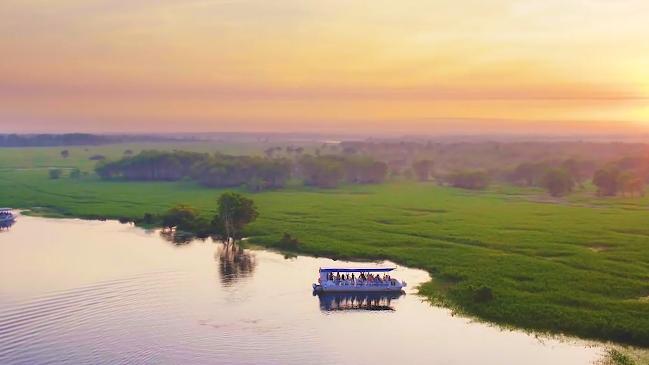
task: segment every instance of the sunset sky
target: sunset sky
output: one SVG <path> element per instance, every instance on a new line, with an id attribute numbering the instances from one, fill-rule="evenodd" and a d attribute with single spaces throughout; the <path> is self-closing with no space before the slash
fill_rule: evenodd
<path id="1" fill-rule="evenodd" d="M 519 132 L 534 133 L 649 132 L 649 0 L 407 0 L 325 0 L 1 0 L 0 9 L 0 132 L 66 132 L 285 131 L 437 133 Z"/>

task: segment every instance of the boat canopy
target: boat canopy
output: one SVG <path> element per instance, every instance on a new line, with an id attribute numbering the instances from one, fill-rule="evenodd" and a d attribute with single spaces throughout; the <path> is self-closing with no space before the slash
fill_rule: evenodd
<path id="1" fill-rule="evenodd" d="M 393 270 L 396 268 L 320 268 L 319 272 L 374 272 L 388 272 Z"/>

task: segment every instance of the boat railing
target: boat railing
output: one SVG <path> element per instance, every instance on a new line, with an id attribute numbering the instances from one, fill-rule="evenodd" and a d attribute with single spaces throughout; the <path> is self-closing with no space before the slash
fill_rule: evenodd
<path id="1" fill-rule="evenodd" d="M 329 281 L 338 286 L 345 286 L 378 287 L 383 287 L 396 286 L 399 282 L 395 280 L 391 280 L 386 282 L 379 282 L 357 281 L 334 280 L 333 280 L 334 281 Z"/>

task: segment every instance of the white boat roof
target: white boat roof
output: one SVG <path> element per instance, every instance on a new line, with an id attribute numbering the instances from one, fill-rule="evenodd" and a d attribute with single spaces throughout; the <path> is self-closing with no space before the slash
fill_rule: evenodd
<path id="1" fill-rule="evenodd" d="M 391 267 L 387 268 L 373 267 L 375 268 L 370 267 L 368 268 L 320 268 L 319 272 L 388 272 L 393 270 L 397 268 Z"/>

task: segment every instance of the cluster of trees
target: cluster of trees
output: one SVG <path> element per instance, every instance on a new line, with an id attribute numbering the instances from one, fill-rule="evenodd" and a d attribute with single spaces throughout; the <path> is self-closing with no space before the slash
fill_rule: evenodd
<path id="1" fill-rule="evenodd" d="M 525 162 L 536 163 L 547 161 L 562 161 L 572 157 L 578 161 L 593 161 L 599 166 L 625 156 L 644 156 L 647 152 L 647 144 L 637 143 L 561 141 L 518 141 L 514 138 L 504 138 L 500 141 L 473 140 L 469 137 L 441 137 L 432 142 L 413 138 L 409 140 L 359 141 L 341 142 L 337 149 L 341 151 L 355 151 L 356 154 L 367 155 L 390 164 L 391 175 L 402 175 L 414 173 L 412 166 L 416 161 L 425 160 L 435 161 L 435 171 L 440 174 L 446 174 L 454 171 L 482 169 L 488 171 L 503 170 L 505 166 L 516 166 Z"/>
<path id="2" fill-rule="evenodd" d="M 507 176 L 507 181 L 517 184 L 528 186 L 537 186 L 545 188 L 551 195 L 556 197 L 563 196 L 569 193 L 577 186 L 583 187 L 586 181 L 591 180 L 598 190 L 598 195 L 607 196 L 614 196 L 618 194 L 643 195 L 645 185 L 649 177 L 649 160 L 642 158 L 623 158 L 598 168 L 598 164 L 592 161 L 569 159 L 557 162 L 548 161 L 532 163 L 527 162 L 519 165 Z"/>
<path id="3" fill-rule="evenodd" d="M 646 182 L 646 178 L 640 177 L 629 171 L 624 171 L 615 166 L 610 166 L 596 171 L 593 178 L 593 184 L 597 186 L 598 195 L 605 196 L 614 196 L 621 193 L 623 195 L 629 194 L 633 196 L 636 194 L 643 197 L 645 192 L 644 187 Z"/>
<path id="4" fill-rule="evenodd" d="M 175 231 L 190 232 L 201 238 L 212 236 L 226 243 L 233 243 L 243 238 L 243 231 L 246 225 L 254 221 L 258 216 L 257 208 L 252 200 L 237 193 L 229 192 L 221 194 L 217 202 L 218 205 L 217 214 L 210 219 L 199 214 L 196 209 L 184 204 L 177 205 L 168 210 L 158 219 L 164 230 Z M 150 224 L 157 220 L 150 213 L 143 218 L 143 222 Z"/>
<path id="5" fill-rule="evenodd" d="M 477 190 L 485 189 L 488 185 L 490 181 L 489 175 L 485 171 L 477 170 L 472 171 L 460 171 L 449 174 L 444 177 L 444 181 L 448 184 L 454 187 L 466 189 Z"/>
<path id="6" fill-rule="evenodd" d="M 549 194 L 555 197 L 565 196 L 571 192 L 577 187 L 583 188 L 586 181 L 592 181 L 598 190 L 598 194 L 603 196 L 626 195 L 644 195 L 644 186 L 649 180 L 649 158 L 624 158 L 602 165 L 590 160 L 570 158 L 562 160 L 549 160 L 526 162 L 521 163 L 511 170 L 490 170 L 464 169 L 445 174 L 433 174 L 434 163 L 430 160 L 416 160 L 412 165 L 412 170 L 416 179 L 420 181 L 425 181 L 434 176 L 438 181 L 452 186 L 467 189 L 483 189 L 493 180 L 524 186 L 534 186 L 546 189 Z"/>
<path id="7" fill-rule="evenodd" d="M 283 187 L 291 176 L 291 164 L 289 160 L 285 159 L 272 159 L 249 156 L 233 156 L 216 154 L 211 156 L 206 156 L 192 165 L 189 176 L 196 180 L 204 186 L 213 187 L 226 187 L 245 186 L 254 191 L 279 188 Z"/>
<path id="8" fill-rule="evenodd" d="M 252 156 L 234 156 L 222 154 L 211 154 L 179 151 L 144 151 L 136 155 L 125 157 L 119 160 L 110 162 L 106 161 L 100 162 L 95 170 L 102 179 L 113 179 L 163 181 L 172 181 L 188 178 L 193 179 L 207 187 L 228 187 L 245 186 L 254 191 L 283 187 L 291 177 L 303 178 L 305 184 L 321 187 L 334 187 L 343 182 L 363 184 L 370 183 L 378 183 L 384 181 L 387 173 L 387 165 L 369 158 L 360 156 L 349 157 L 328 155 L 324 156 L 303 155 L 295 162 L 285 158 L 272 158 Z"/>
<path id="9" fill-rule="evenodd" d="M 596 164 L 592 161 L 571 159 L 559 161 L 524 162 L 520 164 L 512 171 L 505 174 L 505 180 L 516 185 L 531 186 L 536 186 L 544 188 L 554 197 L 564 196 L 572 191 L 576 185 L 583 186 L 585 181 L 591 178 L 596 168 Z"/>
<path id="10" fill-rule="evenodd" d="M 581 185 L 592 176 L 598 165 L 594 162 L 589 160 L 579 160 L 570 158 L 565 160 L 533 162 L 524 162 L 518 165 L 514 170 L 507 174 L 506 179 L 510 182 L 518 185 L 533 186 L 543 186 L 552 180 L 552 176 L 559 177 L 559 172 L 568 176 L 575 184 Z"/>
<path id="11" fill-rule="evenodd" d="M 386 179 L 388 168 L 387 164 L 364 156 L 347 156 L 325 155 L 318 156 L 304 155 L 298 161 L 298 174 L 303 178 L 305 185 L 321 187 L 323 188 L 334 187 L 343 182 L 355 184 L 362 184 L 381 183 Z"/>

